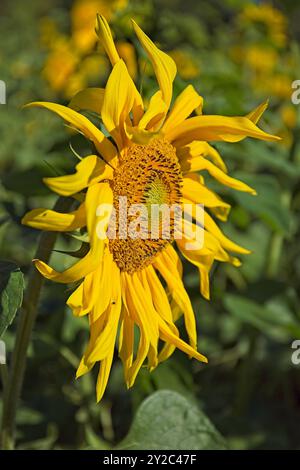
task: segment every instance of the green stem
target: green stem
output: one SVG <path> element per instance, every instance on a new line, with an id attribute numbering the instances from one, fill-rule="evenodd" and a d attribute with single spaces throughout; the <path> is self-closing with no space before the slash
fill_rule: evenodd
<path id="1" fill-rule="evenodd" d="M 13 449 L 15 442 L 15 423 L 18 400 L 21 392 L 26 364 L 27 352 L 37 313 L 37 308 L 44 279 L 33 265 L 31 268 L 22 306 L 20 310 L 14 349 L 12 354 L 11 365 L 6 386 L 4 390 L 2 415 L 1 442 L 0 448 L 4 449 Z M 39 243 L 35 257 L 47 263 L 49 261 L 57 236 L 57 232 L 43 232 L 40 237 Z M 64 212 L 69 210 L 73 202 L 71 199 L 59 197 L 53 209 L 59 212 Z"/>
<path id="2" fill-rule="evenodd" d="M 1 364 L 0 367 L 0 374 L 2 382 L 2 386 L 4 390 L 6 385 L 7 384 L 8 378 L 8 372 L 7 365 L 5 364 Z"/>

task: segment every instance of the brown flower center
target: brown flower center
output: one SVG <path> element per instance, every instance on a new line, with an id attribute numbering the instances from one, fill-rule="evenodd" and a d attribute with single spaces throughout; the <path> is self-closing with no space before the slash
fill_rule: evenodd
<path id="1" fill-rule="evenodd" d="M 150 264 L 155 256 L 174 238 L 174 208 L 180 204 L 181 196 L 182 175 L 175 149 L 171 144 L 161 139 L 157 139 L 146 145 L 133 144 L 128 149 L 126 155 L 122 157 L 119 167 L 114 172 L 114 177 L 111 183 L 114 196 L 115 219 L 114 224 L 116 237 L 109 240 L 109 247 L 114 259 L 120 270 L 132 273 L 141 269 Z M 111 221 L 109 231 L 112 225 Z"/>

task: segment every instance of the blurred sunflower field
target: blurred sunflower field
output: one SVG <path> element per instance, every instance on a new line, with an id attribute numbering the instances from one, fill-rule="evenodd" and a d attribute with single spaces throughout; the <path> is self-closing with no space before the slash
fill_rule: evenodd
<path id="1" fill-rule="evenodd" d="M 25 8 L 22 0 L 1 1 L 0 20 L 1 49 L 0 54 L 0 338 L 6 349 L 6 364 L 1 364 L 0 412 L 3 448 L 32 449 L 299 449 L 300 391 L 300 292 L 300 107 L 292 97 L 296 92 L 295 80 L 300 80 L 300 5 L 295 1 L 193 0 L 32 0 Z M 183 260 L 183 279 L 196 316 L 199 349 L 208 359 L 208 364 L 201 363 L 178 350 L 151 372 L 142 366 L 132 388 L 128 389 L 124 382 L 122 364 L 116 352 L 105 394 L 97 404 L 95 389 L 97 375 L 95 370 L 75 380 L 75 374 L 89 338 L 89 320 L 84 316 L 75 317 L 66 303 L 73 286 L 41 280 L 31 261 L 44 255 L 46 249 L 52 248 L 51 263 L 61 272 L 70 265 L 70 254 L 77 259 L 85 255 L 86 239 L 77 233 L 46 234 L 20 223 L 27 212 L 40 207 L 53 208 L 57 198 L 42 180 L 74 172 L 80 157 L 89 155 L 89 147 L 82 135 L 50 113 L 35 109 L 21 109 L 26 103 L 45 100 L 81 110 L 79 90 L 105 87 L 112 68 L 105 48 L 95 32 L 96 14 L 103 15 L 112 29 L 117 53 L 124 62 L 147 108 L 158 86 L 155 71 L 138 41 L 131 23 L 132 18 L 160 49 L 167 53 L 178 67 L 173 86 L 173 102 L 190 83 L 204 100 L 203 115 L 246 116 L 260 105 L 269 106 L 258 124 L 265 132 L 279 136 L 281 140 L 273 142 L 248 138 L 232 144 L 225 141 L 211 142 L 210 157 L 221 154 L 231 176 L 244 182 L 257 192 L 256 196 L 222 185 L 207 171 L 201 171 L 205 184 L 231 206 L 227 222 L 218 222 L 224 234 L 252 252 L 240 257 L 242 264 L 238 268 L 229 263 L 214 263 L 210 272 L 210 301 L 200 295 L 198 268 Z M 42 287 L 36 313 L 27 293 L 34 287 Z M 177 323 L 182 339 L 187 340 L 183 321 L 180 317 Z M 22 362 L 16 377 L 12 374 L 19 356 Z M 201 104 L 194 111 L 195 117 L 202 114 Z"/>

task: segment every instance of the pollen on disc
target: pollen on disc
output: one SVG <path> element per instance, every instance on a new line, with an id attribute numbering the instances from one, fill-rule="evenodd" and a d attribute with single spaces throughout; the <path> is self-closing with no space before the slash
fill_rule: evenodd
<path id="1" fill-rule="evenodd" d="M 173 207 L 180 205 L 181 199 L 182 175 L 175 148 L 168 142 L 162 139 L 156 139 L 147 145 L 132 144 L 120 161 L 119 167 L 114 171 L 114 176 L 111 184 L 114 196 L 114 205 L 116 212 L 115 222 L 116 226 L 116 237 L 109 240 L 109 247 L 114 259 L 120 270 L 132 273 L 142 269 L 151 263 L 153 259 L 174 237 L 174 218 Z M 143 205 L 148 221 L 140 225 L 143 235 L 134 239 L 131 235 L 130 230 L 135 221 L 135 217 L 128 215 L 126 211 L 126 220 L 122 219 L 123 213 L 120 207 L 120 200 L 121 196 L 126 197 L 127 208 L 136 205 Z M 162 210 L 154 210 L 159 206 L 163 209 L 169 207 L 169 212 L 164 216 Z M 127 238 L 123 236 L 124 225 L 126 226 Z M 158 235 L 153 237 L 153 233 Z"/>

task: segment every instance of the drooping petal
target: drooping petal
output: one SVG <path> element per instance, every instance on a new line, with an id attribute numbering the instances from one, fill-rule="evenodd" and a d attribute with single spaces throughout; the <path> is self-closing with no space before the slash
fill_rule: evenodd
<path id="1" fill-rule="evenodd" d="M 213 219 L 204 209 L 198 206 L 196 212 L 196 206 L 187 199 L 182 198 L 183 209 L 190 217 L 195 219 L 195 221 L 201 225 L 203 224 L 205 229 L 209 232 L 216 238 L 217 238 L 225 250 L 226 250 L 242 254 L 249 254 L 250 252 L 249 250 L 238 245 L 231 240 L 225 236 Z M 200 220 L 197 219 L 198 213 L 200 213 Z"/>
<path id="2" fill-rule="evenodd" d="M 106 357 L 101 361 L 98 375 L 97 380 L 96 389 L 97 399 L 97 403 L 99 403 L 103 396 L 107 385 L 111 369 L 114 354 L 115 344 L 116 343 L 112 342 L 110 348 L 110 349 Z"/>
<path id="3" fill-rule="evenodd" d="M 280 138 L 274 135 L 268 134 L 257 127 L 251 120 L 246 117 L 232 117 L 208 115 L 204 115 L 200 116 L 194 117 L 185 120 L 184 122 L 167 132 L 165 136 L 167 140 L 174 143 L 176 146 L 185 145 L 194 140 L 209 141 L 219 141 L 236 142 L 245 138 L 246 137 L 253 137 L 261 140 L 274 141 L 280 140 Z"/>
<path id="4" fill-rule="evenodd" d="M 76 166 L 76 173 L 69 175 L 56 177 L 46 178 L 43 179 L 44 182 L 50 189 L 58 194 L 65 196 L 69 196 L 77 193 L 89 186 L 106 179 L 111 179 L 113 175 L 113 169 L 107 164 L 95 155 L 91 155 L 82 159 Z"/>
<path id="5" fill-rule="evenodd" d="M 157 321 L 155 317 L 153 319 L 149 313 L 153 308 L 151 296 L 147 292 L 143 287 L 140 279 L 139 278 L 139 273 L 135 273 L 131 275 L 127 275 L 127 288 L 130 296 L 131 296 L 133 304 L 134 304 L 137 317 L 137 323 L 145 328 L 149 339 L 150 343 L 154 349 L 157 349 L 158 339 L 158 332 Z"/>
<path id="6" fill-rule="evenodd" d="M 179 95 L 176 99 L 172 108 L 168 116 L 166 121 L 163 126 L 163 131 L 166 133 L 170 131 L 170 130 L 183 122 L 197 107 L 201 106 L 203 102 L 203 98 L 198 94 L 192 85 L 188 85 Z"/>
<path id="7" fill-rule="evenodd" d="M 89 187 L 86 196 L 86 202 L 87 226 L 91 248 L 92 250 L 96 250 L 98 243 L 103 240 L 106 233 L 107 228 L 113 208 L 113 193 L 109 183 L 100 183 Z M 102 260 L 102 256 L 98 261 Z"/>
<path id="8" fill-rule="evenodd" d="M 62 273 L 56 271 L 41 260 L 33 260 L 36 267 L 43 276 L 56 282 L 67 283 L 78 281 L 86 276 L 91 272 L 96 270 L 102 260 L 104 251 L 107 242 L 103 236 L 105 232 L 111 215 L 113 196 L 112 191 L 108 183 L 101 183 L 92 186 L 88 189 L 85 202 L 87 219 L 86 223 L 89 235 L 90 243 L 90 250 L 86 256 Z M 100 204 L 104 210 L 99 211 Z M 101 229 L 100 231 L 98 225 L 101 222 Z"/>
<path id="9" fill-rule="evenodd" d="M 111 289 L 108 289 L 107 282 L 105 286 L 106 290 L 101 290 L 105 281 L 103 274 L 103 270 L 107 268 L 105 263 L 106 259 L 105 253 L 108 251 L 104 249 L 103 262 L 100 262 L 96 270 L 86 276 L 83 281 L 70 296 L 67 301 L 67 305 L 72 309 L 74 315 L 80 317 L 93 311 L 93 318 L 94 320 L 96 307 L 97 305 L 97 319 L 98 317 L 98 312 L 104 313 L 102 312 L 107 309 L 108 304 L 111 299 Z M 111 287 L 112 283 L 109 284 Z"/>
<path id="10" fill-rule="evenodd" d="M 183 178 L 183 182 L 182 193 L 185 198 L 193 202 L 198 204 L 202 204 L 206 207 L 210 208 L 220 220 L 226 221 L 230 210 L 230 205 L 226 203 L 216 194 L 212 191 L 208 189 L 205 185 L 200 182 L 199 178 L 198 181 L 192 173 L 193 178 L 187 177 Z"/>
<path id="11" fill-rule="evenodd" d="M 256 195 L 256 191 L 248 185 L 237 179 L 229 176 L 212 163 L 200 156 L 199 157 L 195 157 L 190 160 L 184 159 L 180 160 L 181 167 L 184 173 L 201 171 L 202 170 L 207 170 L 210 174 L 212 176 L 221 183 L 229 187 L 239 191 L 247 192 L 251 194 Z"/>
<path id="12" fill-rule="evenodd" d="M 208 362 L 207 358 L 191 346 L 186 343 L 173 333 L 170 329 L 165 322 L 163 322 L 159 317 L 159 326 L 161 338 L 165 341 L 175 345 L 177 348 L 181 350 L 187 354 L 191 357 L 195 358 L 200 361 L 206 363 Z"/>
<path id="13" fill-rule="evenodd" d="M 213 253 L 207 254 L 199 255 L 199 252 L 185 249 L 185 240 L 177 240 L 177 244 L 181 252 L 186 259 L 193 264 L 198 267 L 200 275 L 200 289 L 202 296 L 208 300 L 210 299 L 209 274 L 209 273 L 215 258 Z"/>
<path id="14" fill-rule="evenodd" d="M 219 168 L 224 172 L 227 173 L 227 169 L 226 165 L 218 151 L 208 143 L 203 141 L 193 141 L 186 146 L 177 148 L 177 155 L 180 161 L 185 158 L 185 159 L 192 158 L 200 156 L 208 158 Z"/>
<path id="15" fill-rule="evenodd" d="M 152 265 L 149 265 L 144 271 L 147 280 L 147 284 L 151 292 L 151 295 L 155 309 L 161 316 L 165 321 L 169 323 L 173 323 L 172 313 L 168 298 L 166 293 Z M 145 287 L 145 281 L 144 283 L 144 289 Z"/>
<path id="16" fill-rule="evenodd" d="M 167 284 L 171 294 L 175 301 L 177 303 L 184 315 L 186 329 L 189 337 L 190 343 L 193 348 L 196 348 L 197 340 L 196 324 L 193 309 L 188 295 L 176 268 L 163 250 L 155 259 L 153 264 L 162 276 Z"/>
<path id="17" fill-rule="evenodd" d="M 60 213 L 55 211 L 42 208 L 33 210 L 29 212 L 24 216 L 22 220 L 22 224 L 41 230 L 62 232 L 75 230 L 82 227 L 86 225 L 86 220 L 85 205 L 81 204 L 78 209 L 72 212 L 68 213 Z"/>
<path id="18" fill-rule="evenodd" d="M 87 110 L 94 112 L 99 115 L 101 115 L 102 108 L 104 96 L 104 88 L 87 88 L 82 90 L 75 94 L 75 95 L 70 102 L 68 106 L 76 111 Z"/>
<path id="19" fill-rule="evenodd" d="M 201 257 L 213 254 L 216 260 L 230 263 L 236 266 L 240 266 L 240 261 L 236 258 L 231 256 L 222 246 L 219 240 L 209 232 L 202 228 L 200 229 L 191 222 L 186 220 L 185 223 L 185 230 L 180 235 L 175 237 L 177 245 L 183 253 L 190 251 L 193 257 Z"/>
<path id="20" fill-rule="evenodd" d="M 179 336 L 179 332 L 177 328 L 173 322 L 173 317 L 171 308 L 168 297 L 165 290 L 160 281 L 152 265 L 149 265 L 144 271 L 147 278 L 147 282 L 152 295 L 153 303 L 155 310 L 160 317 L 165 321 L 166 321 L 172 332 L 177 336 Z M 177 347 L 173 344 L 166 343 L 161 350 L 158 355 L 158 361 L 159 363 L 164 361 L 170 357 L 176 348 Z"/>
<path id="21" fill-rule="evenodd" d="M 121 322 L 119 338 L 119 356 L 122 361 L 124 369 L 125 380 L 128 381 L 128 373 L 133 361 L 134 337 L 134 323 L 127 310 L 123 303 L 121 314 Z"/>
<path id="22" fill-rule="evenodd" d="M 121 295 L 120 276 L 118 273 L 117 277 L 114 277 L 112 297 L 106 313 L 103 312 L 102 316 L 106 316 L 102 331 L 98 332 L 97 336 L 94 342 L 92 342 L 85 353 L 85 360 L 87 364 L 101 361 L 106 358 L 112 348 L 114 348 L 119 320 L 121 311 Z M 101 320 L 101 317 L 90 325 L 93 329 L 93 325 Z M 120 272 L 116 269 L 115 274 Z"/>
<path id="23" fill-rule="evenodd" d="M 142 46 L 146 52 L 153 66 L 160 89 L 162 93 L 163 98 L 168 108 L 169 108 L 172 97 L 172 88 L 177 69 L 174 60 L 169 56 L 156 47 L 154 43 L 151 40 L 132 19 L 134 29 L 137 36 Z"/>
<path id="24" fill-rule="evenodd" d="M 145 327 L 141 321 L 130 293 L 128 289 L 128 281 L 130 284 L 130 277 L 125 273 L 121 273 L 122 287 L 122 299 L 125 305 L 127 311 L 130 315 L 134 322 L 138 325 L 139 329 L 139 341 L 138 348 L 135 359 L 132 364 L 129 368 L 126 375 L 126 382 L 128 389 L 133 385 L 137 375 L 145 360 L 148 354 L 150 346 L 150 339 L 145 328 Z"/>
<path id="25" fill-rule="evenodd" d="M 96 321 L 108 307 L 109 303 L 110 303 L 113 296 L 113 286 L 112 279 L 118 279 L 119 283 L 119 271 L 114 261 L 113 262 L 113 257 L 107 245 L 104 249 L 103 259 L 99 265 L 99 276 L 95 279 L 93 287 L 93 291 L 97 292 L 95 307 L 91 313 L 91 317 L 92 321 Z M 89 296 L 88 291 L 85 295 Z"/>
<path id="26" fill-rule="evenodd" d="M 83 278 L 93 271 L 97 268 L 98 261 L 93 255 L 91 250 L 86 256 L 69 268 L 62 272 L 58 272 L 42 261 L 37 259 L 33 260 L 35 266 L 42 275 L 46 278 L 56 282 L 63 283 L 68 283 L 75 282 Z"/>
<path id="27" fill-rule="evenodd" d="M 35 102 L 25 105 L 25 107 L 33 107 L 35 106 L 45 108 L 57 114 L 84 134 L 86 138 L 92 141 L 96 148 L 106 161 L 112 160 L 116 155 L 116 149 L 114 146 L 104 135 L 89 119 L 77 112 L 65 106 L 53 103 L 47 102 Z"/>

